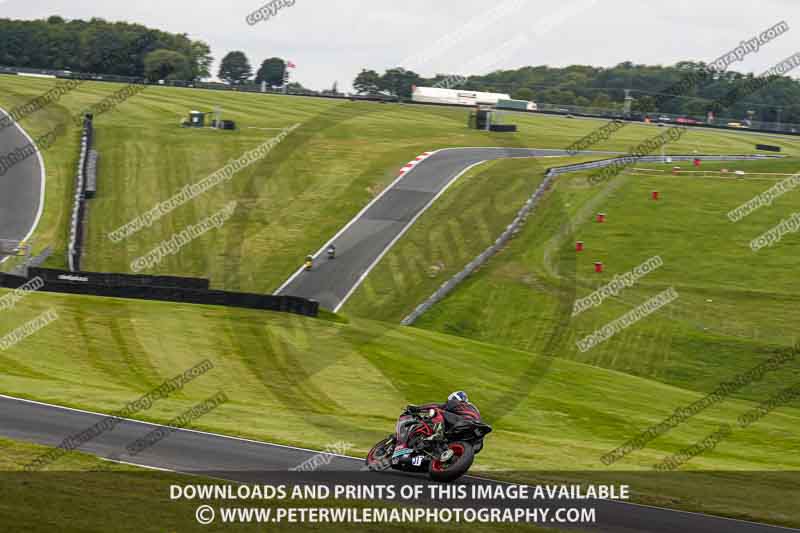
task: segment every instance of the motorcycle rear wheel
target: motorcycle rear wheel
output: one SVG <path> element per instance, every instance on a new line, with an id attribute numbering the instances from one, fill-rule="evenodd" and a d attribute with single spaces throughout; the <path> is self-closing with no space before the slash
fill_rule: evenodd
<path id="1" fill-rule="evenodd" d="M 438 460 L 431 461 L 429 469 L 429 476 L 433 481 L 444 482 L 452 482 L 464 475 L 471 466 L 474 460 L 474 452 L 473 447 L 469 442 L 457 441 L 448 444 L 448 447 L 454 454 L 453 458 L 445 463 Z"/>

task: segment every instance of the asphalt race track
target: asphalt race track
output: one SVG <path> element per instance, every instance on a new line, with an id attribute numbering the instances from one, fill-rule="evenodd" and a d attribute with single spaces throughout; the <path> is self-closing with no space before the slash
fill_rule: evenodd
<path id="1" fill-rule="evenodd" d="M 323 308 L 337 311 L 380 259 L 437 197 L 458 177 L 470 167 L 483 161 L 513 157 L 536 157 L 570 155 L 565 150 L 554 150 L 511 148 L 466 148 L 462 149 L 446 149 L 438 151 L 405 174 L 382 193 L 341 232 L 330 241 L 337 247 L 337 258 L 333 261 L 328 261 L 325 254 L 328 242 L 316 253 L 314 268 L 310 271 L 299 270 L 276 292 L 289 295 L 307 297 L 318 301 Z M 608 155 L 612 152 L 586 152 Z"/>
<path id="2" fill-rule="evenodd" d="M 314 268 L 306 272 L 301 266 L 275 293 L 304 297 L 318 301 L 323 308 L 338 311 L 371 270 L 417 219 L 454 180 L 475 164 L 485 161 L 513 157 L 571 156 L 566 150 L 522 148 L 456 148 L 439 150 L 403 175 L 382 193 L 315 254 Z M 616 152 L 582 151 L 576 155 L 601 155 L 601 159 L 620 154 Z M 336 246 L 336 260 L 328 261 L 325 251 L 331 242 Z M 671 155 L 675 161 L 689 159 L 695 156 Z M 546 162 L 541 162 L 542 171 L 549 166 Z M 710 161 L 714 156 L 700 156 Z"/>
<path id="3" fill-rule="evenodd" d="M 0 239 L 23 240 L 29 237 L 38 220 L 40 213 L 43 194 L 43 168 L 38 153 L 14 165 L 0 176 Z M 0 129 L 0 156 L 5 156 L 9 153 L 32 142 L 17 124 Z M 0 116 L 7 116 L 4 111 L 0 109 Z M 4 169 L 0 165 L 0 173 Z"/>
<path id="4" fill-rule="evenodd" d="M 302 474 L 289 473 L 289 469 L 296 467 L 319 452 L 193 431 L 176 429 L 163 440 L 132 458 L 127 452 L 126 447 L 155 429 L 163 426 L 126 420 L 82 446 L 81 451 L 125 463 L 246 483 L 291 483 L 303 478 Z M 596 508 L 597 524 L 587 530 L 618 533 L 774 533 L 798 530 L 769 526 L 699 514 L 645 506 L 616 501 L 591 500 L 587 501 L 570 501 L 567 505 L 577 507 L 590 506 Z M 104 415 L 0 396 L 0 436 L 55 447 L 67 437 L 82 432 L 104 419 Z M 320 477 L 306 478 L 306 482 L 320 483 L 327 475 L 330 482 L 353 482 L 383 485 L 390 483 L 426 483 L 426 477 L 400 474 L 362 472 L 363 460 L 342 456 L 332 456 L 329 464 L 322 464 Z M 496 483 L 489 480 L 465 477 L 459 483 Z M 549 506 L 548 502 L 535 501 L 537 506 Z"/>
<path id="5" fill-rule="evenodd" d="M 406 173 L 371 203 L 332 240 L 337 246 L 337 260 L 329 261 L 323 258 L 326 245 L 318 252 L 315 268 L 310 272 L 299 270 L 279 291 L 314 298 L 330 309 L 338 309 L 386 252 L 453 181 L 470 167 L 482 161 L 512 157 L 540 157 L 566 155 L 564 150 L 504 148 L 468 148 L 439 150 Z M 209 476 L 236 482 L 293 482 L 299 475 L 289 471 L 320 452 L 188 430 L 173 429 L 162 441 L 134 456 L 126 451 L 127 446 L 161 426 L 126 419 L 115 427 L 84 444 L 80 450 L 100 457 L 144 467 Z M 598 524 L 590 530 L 627 533 L 684 533 L 688 531 L 747 533 L 799 531 L 706 515 L 638 505 L 624 502 L 594 500 L 588 503 L 570 501 L 570 507 L 592 506 L 596 508 Z M 102 415 L 8 397 L 0 395 L 0 437 L 55 447 L 71 436 L 81 433 L 106 417 Z M 43 182 L 41 161 L 37 155 L 15 165 L 0 180 L 0 238 L 23 240 L 32 232 L 40 215 Z M 351 476 L 348 480 L 381 485 L 388 483 L 424 483 L 426 478 L 395 473 L 362 472 L 363 460 L 336 455 L 319 469 L 326 473 Z M 18 127 L 8 127 L 0 132 L 0 156 L 30 142 Z M 463 483 L 498 483 L 493 481 L 467 477 Z M 608 156 L 610 152 L 585 152 Z"/>

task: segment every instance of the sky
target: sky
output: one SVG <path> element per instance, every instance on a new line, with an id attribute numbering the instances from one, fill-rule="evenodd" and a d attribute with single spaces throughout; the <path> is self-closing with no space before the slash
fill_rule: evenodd
<path id="1" fill-rule="evenodd" d="M 759 73 L 800 50 L 800 41 L 793 34 L 800 31 L 800 0 L 437 0 L 277 0 L 286 4 L 266 19 L 251 25 L 247 18 L 268 2 L 257 0 L 0 0 L 0 18 L 35 19 L 56 15 L 69 19 L 98 17 L 114 21 L 134 22 L 208 42 L 215 58 L 214 75 L 220 58 L 232 50 L 244 50 L 255 70 L 264 58 L 279 56 L 297 64 L 292 79 L 312 89 L 328 89 L 337 81 L 339 90 L 351 91 L 353 78 L 365 67 L 380 72 L 400 65 L 428 77 L 437 74 L 479 74 L 531 65 L 565 66 L 575 64 L 611 67 L 621 62 L 668 65 L 684 60 L 712 61 L 783 20 L 791 29 L 730 67 L 737 71 Z"/>

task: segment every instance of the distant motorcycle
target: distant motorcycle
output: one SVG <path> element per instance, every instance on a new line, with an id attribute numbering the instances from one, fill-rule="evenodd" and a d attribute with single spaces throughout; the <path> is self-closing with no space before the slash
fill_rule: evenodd
<path id="1" fill-rule="evenodd" d="M 485 436 L 493 430 L 490 426 L 482 422 L 478 409 L 466 402 L 457 413 L 445 412 L 439 405 L 407 406 L 398 420 L 395 433 L 377 443 L 370 451 L 366 459 L 366 465 L 370 470 L 381 471 L 391 469 L 420 473 L 427 473 L 433 481 L 452 482 L 466 473 L 472 465 L 475 455 L 482 450 Z"/>

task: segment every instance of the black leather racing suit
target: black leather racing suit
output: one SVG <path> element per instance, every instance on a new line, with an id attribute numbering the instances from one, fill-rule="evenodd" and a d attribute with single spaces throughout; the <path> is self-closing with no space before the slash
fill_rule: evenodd
<path id="1" fill-rule="evenodd" d="M 469 402 L 463 402 L 456 400 L 449 400 L 442 404 L 436 403 L 427 404 L 417 407 L 423 409 L 433 407 L 437 407 L 442 410 L 446 426 L 451 427 L 456 424 L 465 417 L 460 413 L 465 409 L 474 410 L 480 416 L 478 408 Z"/>

